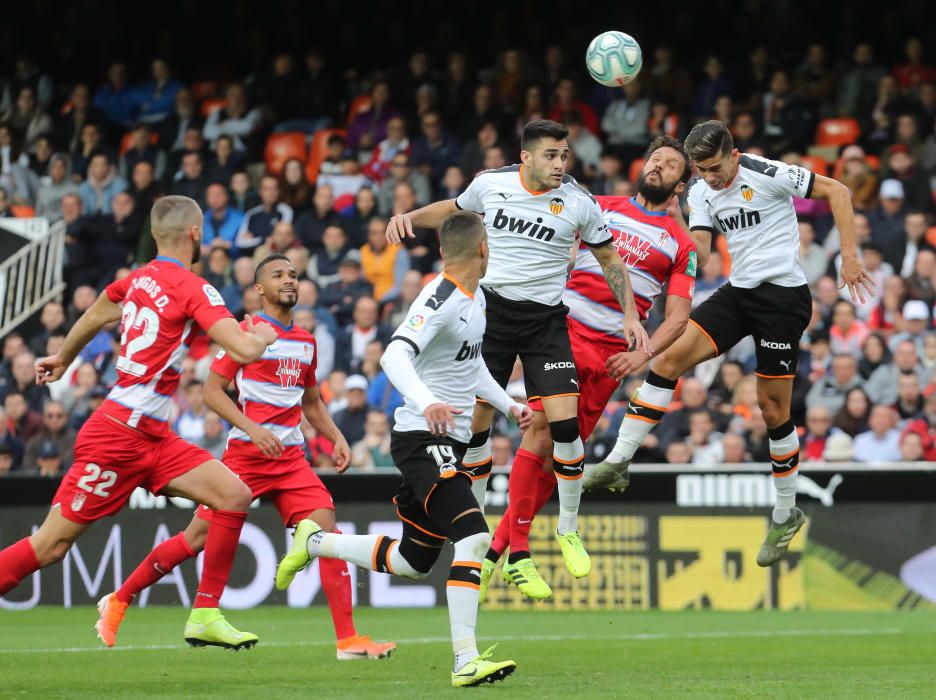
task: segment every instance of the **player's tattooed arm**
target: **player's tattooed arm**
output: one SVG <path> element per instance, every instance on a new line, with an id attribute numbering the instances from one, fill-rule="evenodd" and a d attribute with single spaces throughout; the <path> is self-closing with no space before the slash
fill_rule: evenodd
<path id="1" fill-rule="evenodd" d="M 631 350 L 643 350 L 649 354 L 653 353 L 652 348 L 647 334 L 641 323 L 637 310 L 629 275 L 616 249 L 610 243 L 603 246 L 595 247 L 591 249 L 602 268 L 608 285 L 624 312 L 625 318 L 623 332 L 625 337 L 631 344 Z"/>

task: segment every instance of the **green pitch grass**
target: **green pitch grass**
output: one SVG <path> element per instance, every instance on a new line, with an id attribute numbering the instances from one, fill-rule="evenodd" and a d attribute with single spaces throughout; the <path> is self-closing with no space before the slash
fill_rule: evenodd
<path id="1" fill-rule="evenodd" d="M 481 612 L 479 647 L 499 640 L 496 658 L 514 658 L 518 671 L 499 685 L 456 691 L 449 686 L 450 656 L 446 610 L 358 610 L 358 631 L 400 643 L 396 654 L 388 660 L 336 662 L 330 620 L 325 609 L 296 610 L 272 607 L 228 613 L 234 625 L 260 635 L 260 644 L 253 650 L 235 653 L 218 649 L 189 649 L 181 638 L 186 610 L 165 608 L 130 609 L 115 650 L 101 648 L 92 627 L 97 615 L 93 609 L 42 608 L 27 612 L 0 612 L 0 697 L 282 698 L 419 698 L 470 693 L 507 698 L 687 697 L 870 698 L 934 697 L 936 682 L 936 612 L 671 613 Z"/>

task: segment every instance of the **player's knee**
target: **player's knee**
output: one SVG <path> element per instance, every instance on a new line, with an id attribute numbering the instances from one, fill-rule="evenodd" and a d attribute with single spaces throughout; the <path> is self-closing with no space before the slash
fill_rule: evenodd
<path id="1" fill-rule="evenodd" d="M 32 541 L 34 551 L 37 560 L 41 568 L 60 562 L 66 557 L 73 543 L 72 541 L 61 539 L 39 539 Z"/>
<path id="2" fill-rule="evenodd" d="M 415 580 L 423 579 L 428 575 L 439 556 L 442 546 L 428 546 L 405 537 L 399 544 L 399 560 L 395 562 L 393 573 L 404 578 Z"/>
<path id="3" fill-rule="evenodd" d="M 469 448 L 473 448 L 482 447 L 488 440 L 490 432 L 490 428 L 489 428 L 473 433 L 469 443 Z"/>
<path id="4" fill-rule="evenodd" d="M 553 438 L 552 437 L 549 424 L 545 420 L 539 421 L 539 413 L 533 423 L 523 436 L 521 446 L 525 449 L 538 455 L 547 456 L 551 454 Z"/>
<path id="5" fill-rule="evenodd" d="M 192 531 L 186 530 L 184 534 L 184 539 L 192 551 L 196 553 L 203 551 L 207 535 L 207 528 Z"/>
<path id="6" fill-rule="evenodd" d="M 580 438 L 579 433 L 578 418 L 575 417 L 557 421 L 553 421 L 549 423 L 549 431 L 553 442 L 560 443 L 571 443 Z"/>
<path id="7" fill-rule="evenodd" d="M 654 359 L 651 369 L 657 374 L 663 377 L 670 378 L 679 377 L 682 373 L 680 369 L 683 362 L 681 358 L 677 358 L 669 349 Z"/>
<path id="8" fill-rule="evenodd" d="M 218 504 L 214 509 L 238 512 L 244 512 L 248 510 L 253 498 L 252 493 L 246 485 L 238 479 L 227 479 L 223 485 L 219 485 Z"/>
<path id="9" fill-rule="evenodd" d="M 466 556 L 469 561 L 481 561 L 491 546 L 492 538 L 488 530 L 483 532 L 477 532 L 455 542 L 456 549 L 461 556 Z"/>
<path id="10" fill-rule="evenodd" d="M 778 402 L 770 398 L 766 398 L 758 401 L 759 406 L 761 409 L 764 420 L 768 428 L 772 428 L 777 427 L 789 420 L 789 412 Z"/>

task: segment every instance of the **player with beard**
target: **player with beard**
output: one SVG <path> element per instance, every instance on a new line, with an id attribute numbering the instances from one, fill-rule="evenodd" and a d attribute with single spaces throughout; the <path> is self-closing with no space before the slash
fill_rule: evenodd
<path id="1" fill-rule="evenodd" d="M 252 498 L 269 497 L 288 528 L 307 518 L 327 532 L 337 532 L 334 505 L 329 492 L 305 459 L 300 422 L 303 415 L 317 431 L 335 444 L 335 468 L 340 474 L 350 465 L 350 447 L 331 418 L 321 397 L 315 380 L 316 346 L 314 336 L 292 323 L 292 309 L 298 301 L 298 275 L 286 256 L 274 253 L 258 263 L 253 282 L 264 306 L 257 318 L 275 328 L 277 337 L 260 359 L 250 363 L 240 363 L 222 350 L 214 361 L 204 390 L 206 404 L 232 425 L 223 461 L 251 491 Z M 137 593 L 157 582 L 176 566 L 204 550 L 213 512 L 201 507 L 186 530 L 159 544 L 127 579 L 121 588 L 101 600 L 98 633 L 107 646 L 113 646 L 127 607 Z M 378 643 L 357 634 L 353 623 L 351 581 L 345 562 L 335 559 L 320 559 L 319 572 L 336 631 L 338 660 L 385 658 L 396 648 L 394 643 Z M 238 405 L 225 393 L 233 380 L 238 392 Z"/>
<path id="2" fill-rule="evenodd" d="M 634 297 L 641 319 L 645 321 L 655 299 L 667 285 L 665 319 L 650 339 L 655 352 L 664 350 L 683 333 L 688 323 L 697 265 L 696 249 L 680 213 L 677 197 L 685 189 L 690 173 L 689 157 L 680 143 L 665 135 L 654 140 L 647 151 L 646 162 L 638 181 L 638 193 L 633 197 L 597 197 L 605 221 L 632 280 Z M 562 300 L 569 308 L 567 324 L 580 385 L 577 419 L 583 442 L 588 439 L 623 377 L 641 370 L 650 359 L 648 353 L 630 350 L 621 332 L 623 312 L 603 279 L 600 265 L 584 243 L 579 248 Z M 488 582 L 503 551 L 529 551 L 529 530 L 534 517 L 550 498 L 557 483 L 550 460 L 551 440 L 541 401 L 531 400 L 528 406 L 536 412 L 532 426 L 524 435 L 509 479 L 509 507 L 498 526 L 482 568 L 481 599 L 485 598 Z"/>
<path id="3" fill-rule="evenodd" d="M 203 573 L 184 635 L 191 643 L 238 648 L 256 645 L 257 636 L 234 629 L 219 611 L 220 599 L 229 576 L 239 536 L 251 501 L 250 490 L 222 463 L 203 449 L 187 443 L 169 428 L 172 399 L 179 382 L 182 362 L 199 327 L 240 362 L 249 363 L 261 357 L 278 335 L 268 323 L 237 323 L 226 308 L 218 291 L 190 271 L 200 252 L 204 215 L 194 199 L 169 195 L 156 202 L 151 211 L 151 229 L 159 253 L 153 261 L 108 286 L 70 330 L 59 353 L 36 361 L 37 383 L 44 384 L 59 380 L 84 346 L 105 327 L 121 321 L 122 327 L 116 382 L 102 405 L 81 428 L 75 445 L 73 465 L 61 481 L 48 516 L 36 532 L 0 552 L 0 597 L 33 572 L 62 560 L 73 544 L 94 522 L 119 512 L 139 485 L 154 493 L 186 497 L 212 508 L 212 522 L 206 535 Z"/>

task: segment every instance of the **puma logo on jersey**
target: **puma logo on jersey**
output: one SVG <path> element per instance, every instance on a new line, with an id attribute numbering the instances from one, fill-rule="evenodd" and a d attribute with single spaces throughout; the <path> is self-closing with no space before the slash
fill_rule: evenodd
<path id="1" fill-rule="evenodd" d="M 479 342 L 473 345 L 469 345 L 467 341 L 463 341 L 462 345 L 455 357 L 455 361 L 462 361 L 477 358 L 481 353 L 482 342 Z"/>
<path id="2" fill-rule="evenodd" d="M 751 227 L 761 223 L 761 218 L 760 213 L 756 210 L 747 210 L 741 207 L 736 215 L 721 217 L 717 216 L 715 217 L 722 231 L 732 231 Z"/>
<path id="3" fill-rule="evenodd" d="M 760 346 L 768 349 L 779 350 L 790 350 L 792 346 L 788 343 L 769 341 L 762 338 L 760 341 Z"/>
<path id="4" fill-rule="evenodd" d="M 493 228 L 498 230 L 514 232 L 539 240 L 549 241 L 554 237 L 556 230 L 550 227 L 542 226 L 543 220 L 541 217 L 537 217 L 536 222 L 534 223 L 518 217 L 509 217 L 505 214 L 503 209 L 498 209 L 494 217 L 492 224 Z"/>
<path id="5" fill-rule="evenodd" d="M 513 195 L 501 192 L 496 193 L 506 201 Z"/>

